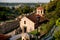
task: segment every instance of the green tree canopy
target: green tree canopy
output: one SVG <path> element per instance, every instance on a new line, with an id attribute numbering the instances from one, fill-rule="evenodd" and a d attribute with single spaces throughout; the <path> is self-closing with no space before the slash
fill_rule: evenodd
<path id="1" fill-rule="evenodd" d="M 56 40 L 60 40 L 60 31 L 58 31 L 54 33 L 54 39 Z"/>

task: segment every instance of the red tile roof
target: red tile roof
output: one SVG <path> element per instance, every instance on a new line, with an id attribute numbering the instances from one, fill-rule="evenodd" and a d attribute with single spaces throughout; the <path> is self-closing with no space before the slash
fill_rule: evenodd
<path id="1" fill-rule="evenodd" d="M 37 10 L 43 10 L 43 7 L 38 7 Z"/>
<path id="2" fill-rule="evenodd" d="M 26 17 L 35 23 L 37 23 L 37 18 L 38 20 L 37 16 L 38 17 L 40 18 L 40 22 L 44 21 L 45 19 L 46 21 L 45 17 L 42 17 L 38 14 L 32 14 L 28 16 L 26 16 Z"/>
<path id="3" fill-rule="evenodd" d="M 5 36 L 4 34 L 0 34 L 0 40 L 8 40 L 9 36 Z"/>

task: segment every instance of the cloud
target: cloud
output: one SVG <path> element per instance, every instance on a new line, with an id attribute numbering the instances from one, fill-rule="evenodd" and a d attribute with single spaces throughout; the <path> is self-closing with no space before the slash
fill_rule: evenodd
<path id="1" fill-rule="evenodd" d="M 0 2 L 4 2 L 13 3 L 22 3 L 20 2 L 27 3 L 35 3 L 33 2 L 37 3 L 39 2 L 40 4 L 40 2 L 43 3 L 50 2 L 50 0 L 0 0 Z"/>

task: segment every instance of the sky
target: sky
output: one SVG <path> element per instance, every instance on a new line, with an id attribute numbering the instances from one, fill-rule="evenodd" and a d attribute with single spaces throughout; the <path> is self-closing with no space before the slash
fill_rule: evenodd
<path id="1" fill-rule="evenodd" d="M 23 3 L 21 2 L 26 3 L 47 3 L 51 1 L 49 0 L 0 0 L 0 2 L 4 2 L 7 3 L 5 2 L 12 3 Z"/>

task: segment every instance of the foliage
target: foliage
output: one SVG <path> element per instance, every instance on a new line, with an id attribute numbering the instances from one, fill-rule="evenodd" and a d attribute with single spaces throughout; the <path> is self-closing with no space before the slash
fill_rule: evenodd
<path id="1" fill-rule="evenodd" d="M 26 5 L 24 7 L 20 7 L 16 9 L 16 13 L 17 12 L 20 14 L 25 14 L 33 12 L 34 8 L 32 7 L 30 7 Z"/>
<path id="2" fill-rule="evenodd" d="M 0 13 L 0 18 L 5 21 L 7 18 L 5 12 L 0 12 L 1 14 Z"/>
<path id="3" fill-rule="evenodd" d="M 16 16 L 12 15 L 13 13 L 9 7 L 0 7 L 1 11 L 0 9 L 0 21 L 4 21 L 8 20 L 12 18 L 16 18 L 14 17 Z"/>
<path id="4" fill-rule="evenodd" d="M 35 35 L 37 34 L 37 29 L 36 29 L 33 31 L 29 33 Z"/>
<path id="5" fill-rule="evenodd" d="M 30 11 L 29 12 L 30 8 L 29 6 L 24 6 L 23 11 L 23 13 L 29 13 Z"/>
<path id="6" fill-rule="evenodd" d="M 26 5 L 23 6 L 25 7 L 20 7 L 15 9 L 14 6 L 11 10 L 9 7 L 0 7 L 1 11 L 0 9 L 0 22 L 2 19 L 2 21 L 7 20 L 13 19 L 18 16 L 22 14 L 25 14 L 33 12 L 34 8 L 32 7 L 30 7 Z M 5 20 L 3 20 L 3 19 L 4 19 Z"/>
<path id="7" fill-rule="evenodd" d="M 41 27 L 42 30 L 40 30 L 45 32 L 45 33 L 49 32 L 49 30 L 53 27 L 55 23 L 53 19 L 49 19 L 51 20 L 45 24 L 42 24 Z"/>
<path id="8" fill-rule="evenodd" d="M 36 3 L 35 7 L 39 7 L 41 5 L 37 4 Z"/>
<path id="9" fill-rule="evenodd" d="M 51 12 L 55 10 L 57 1 L 52 1 L 54 2 L 51 2 L 47 4 L 45 9 L 46 9 L 47 12 Z"/>
<path id="10" fill-rule="evenodd" d="M 60 17 L 56 22 L 56 26 L 60 26 Z"/>
<path id="11" fill-rule="evenodd" d="M 60 1 L 58 1 L 56 7 L 56 13 L 58 14 L 56 14 L 59 18 L 60 16 Z"/>
<path id="12" fill-rule="evenodd" d="M 54 36 L 55 40 L 60 40 L 60 31 L 58 31 L 54 33 Z"/>
<path id="13" fill-rule="evenodd" d="M 47 4 L 46 4 L 45 9 L 46 11 L 45 12 L 46 13 L 46 17 L 48 17 L 50 19 L 50 22 L 48 24 L 49 27 L 47 27 L 47 30 L 49 30 L 49 28 L 51 28 L 53 26 L 53 24 L 55 24 L 55 21 L 57 26 L 60 26 L 60 22 L 59 21 L 60 20 L 60 1 L 59 0 L 57 1 L 57 0 L 55 0 Z M 60 31 L 58 31 L 54 33 L 54 37 L 53 40 L 60 40 Z M 58 20 L 57 19 L 58 19 Z M 57 20 L 57 21 L 56 21 Z"/>
<path id="14" fill-rule="evenodd" d="M 47 4 L 46 3 L 45 9 L 45 13 L 47 18 L 48 17 L 50 20 L 52 18 L 56 21 L 60 16 L 60 1 L 59 0 L 55 0 L 51 2 Z"/>
<path id="15" fill-rule="evenodd" d="M 21 15 L 23 13 L 22 9 L 23 11 L 22 7 L 20 7 L 16 9 L 15 12 L 19 15 Z"/>

